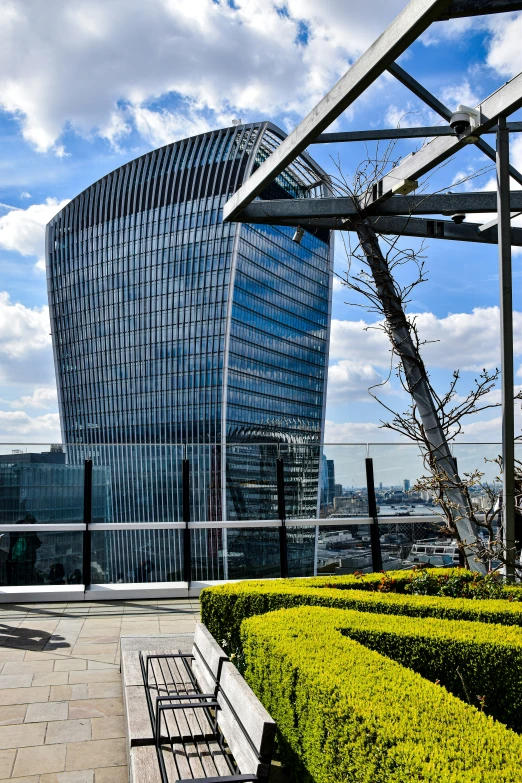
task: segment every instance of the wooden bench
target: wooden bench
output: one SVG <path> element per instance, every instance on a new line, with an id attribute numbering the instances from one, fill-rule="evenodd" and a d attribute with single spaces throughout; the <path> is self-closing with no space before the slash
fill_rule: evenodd
<path id="1" fill-rule="evenodd" d="M 139 659 L 142 678 L 140 685 L 126 685 L 125 709 L 129 737 L 130 777 L 134 783 L 185 783 L 196 781 L 201 783 L 266 782 L 268 778 L 276 725 L 255 695 L 221 648 L 202 624 L 198 624 L 191 653 L 140 653 Z M 127 677 L 136 683 L 136 671 L 127 663 Z"/>

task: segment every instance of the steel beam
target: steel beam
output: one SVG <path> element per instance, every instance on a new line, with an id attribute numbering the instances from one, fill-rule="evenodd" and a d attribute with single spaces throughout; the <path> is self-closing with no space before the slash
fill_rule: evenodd
<path id="1" fill-rule="evenodd" d="M 408 4 L 374 43 L 354 64 L 328 93 L 226 203 L 223 210 L 224 220 L 231 220 L 262 191 L 324 130 L 345 110 L 431 25 L 449 6 L 449 0 L 411 0 Z"/>
<path id="2" fill-rule="evenodd" d="M 365 131 L 333 132 L 321 134 L 310 143 L 316 144 L 351 142 L 387 140 L 409 138 L 421 138 L 441 136 L 455 136 L 453 129 L 449 126 L 442 125 L 438 126 L 386 129 L 376 129 Z"/>
<path id="3" fill-rule="evenodd" d="M 493 226 L 486 230 L 480 230 L 482 226 L 476 223 L 467 223 L 457 224 L 450 220 L 443 220 L 398 216 L 371 216 L 370 221 L 376 232 L 385 235 L 399 235 L 411 237 L 471 242 L 485 244 L 497 244 L 498 240 L 497 226 Z M 350 231 L 354 230 L 349 218 L 308 218 L 304 220 L 300 218 L 266 218 L 255 221 L 269 225 L 292 226 L 301 226 L 313 233 L 315 229 Z M 522 228 L 511 228 L 511 246 L 522 246 Z"/>
<path id="4" fill-rule="evenodd" d="M 434 126 L 407 128 L 383 129 L 375 129 L 367 131 L 334 132 L 321 134 L 311 143 L 315 144 L 334 143 L 388 140 L 410 138 L 424 138 L 442 136 L 451 136 L 455 137 L 455 133 L 451 127 L 442 125 L 443 126 Z M 510 132 L 522 132 L 522 122 L 512 122 L 507 124 L 507 130 Z M 496 133 L 497 129 L 496 126 L 485 132 L 488 133 Z"/>
<path id="5" fill-rule="evenodd" d="M 498 123 L 499 129 L 497 135 L 497 184 L 499 208 L 498 215 L 498 242 L 500 293 L 501 345 L 501 371 L 503 494 L 502 518 L 503 540 L 506 557 L 505 574 L 507 578 L 514 579 L 515 573 L 515 489 L 514 376 L 512 290 L 511 228 L 509 179 L 509 137 L 505 125 L 505 118 L 500 117 Z"/>
<path id="6" fill-rule="evenodd" d="M 445 161 L 470 142 L 467 137 L 457 138 L 444 137 L 435 139 L 407 158 L 373 186 L 373 193 L 369 194 L 367 203 L 391 196 L 393 187 L 403 180 L 416 180 Z M 482 121 L 473 134 L 478 135 L 495 125 L 500 115 L 508 115 L 515 111 L 522 106 L 522 72 L 505 84 L 481 103 L 477 109 L 481 110 Z"/>
<path id="7" fill-rule="evenodd" d="M 440 21 L 457 18 L 516 11 L 522 10 L 522 4 L 521 0 L 453 0 L 447 12 L 442 14 L 439 18 Z"/>
<path id="8" fill-rule="evenodd" d="M 386 69 L 399 81 L 437 113 L 449 122 L 452 113 L 450 109 L 447 107 L 434 96 L 422 85 L 402 68 L 395 63 Z M 493 161 L 496 162 L 496 151 L 483 139 L 479 138 L 475 144 L 483 153 Z M 510 176 L 517 182 L 522 185 L 522 175 L 517 169 L 510 165 Z"/>
<path id="9" fill-rule="evenodd" d="M 366 213 L 370 215 L 430 215 L 464 213 L 464 214 L 497 212 L 497 192 L 435 194 L 420 194 L 413 196 L 395 196 L 368 206 Z M 357 214 L 358 210 L 350 197 L 327 197 L 323 198 L 309 198 L 256 201 L 248 205 L 236 218 L 237 222 L 269 223 L 275 218 L 279 223 L 287 218 L 305 221 L 310 218 L 342 218 Z M 522 210 L 522 190 L 510 193 L 512 210 Z"/>
<path id="10" fill-rule="evenodd" d="M 486 231 L 479 231 L 479 223 L 467 223 L 457 224 L 450 220 L 434 220 L 418 218 L 390 217 L 385 216 L 371 219 L 377 233 L 423 238 L 461 241 L 488 244 L 497 244 L 498 238 L 498 231 L 495 226 Z M 511 228 L 511 246 L 522 246 L 522 228 Z M 347 225 L 345 230 L 350 230 Z"/>

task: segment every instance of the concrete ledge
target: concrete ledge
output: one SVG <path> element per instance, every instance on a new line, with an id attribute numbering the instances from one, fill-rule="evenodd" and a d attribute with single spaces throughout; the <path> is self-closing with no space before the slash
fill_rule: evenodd
<path id="1" fill-rule="evenodd" d="M 188 591 L 188 597 L 193 598 L 199 597 L 201 591 L 206 588 L 230 583 L 234 583 L 245 580 L 239 580 L 214 580 L 194 581 L 190 583 L 190 587 Z"/>
<path id="2" fill-rule="evenodd" d="M 29 585 L 27 586 L 0 586 L 0 604 L 5 603 L 20 603 L 57 602 L 84 601 L 84 585 Z"/>
<path id="3" fill-rule="evenodd" d="M 189 632 L 181 634 L 167 634 L 151 635 L 147 633 L 142 634 L 122 635 L 120 638 L 122 661 L 122 667 L 125 666 L 124 652 L 133 652 L 146 651 L 158 653 L 178 652 L 179 649 L 182 653 L 190 653 L 192 649 L 192 645 L 194 638 L 194 632 Z"/>
<path id="4" fill-rule="evenodd" d="M 189 589 L 186 582 L 165 582 L 110 584 L 92 584 L 86 588 L 82 585 L 39 585 L 17 586 L 0 586 L 0 603 L 20 603 L 59 602 L 128 600 L 169 599 L 198 598 L 204 588 L 241 580 L 206 580 L 192 582 Z"/>
<path id="5" fill-rule="evenodd" d="M 152 582 L 150 583 L 142 583 L 136 584 L 132 583 L 116 584 L 94 584 L 88 587 L 85 593 L 85 600 L 101 600 L 106 601 L 128 599 L 169 598 L 184 598 L 188 597 L 187 583 L 183 582 Z"/>

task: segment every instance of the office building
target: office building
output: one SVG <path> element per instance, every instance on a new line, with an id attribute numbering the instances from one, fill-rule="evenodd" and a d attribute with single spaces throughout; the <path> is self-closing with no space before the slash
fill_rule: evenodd
<path id="1" fill-rule="evenodd" d="M 280 143 L 285 134 L 266 121 L 219 130 L 170 144 L 123 165 L 85 190 L 55 216 L 47 229 L 47 267 L 49 299 L 63 441 L 71 464 L 90 456 L 96 465 L 110 465 L 112 482 L 112 515 L 114 522 L 178 522 L 181 518 L 181 461 L 185 456 L 191 464 L 192 520 L 202 521 L 276 518 L 275 460 L 279 454 L 285 461 L 288 515 L 313 517 L 317 514 L 320 452 L 323 429 L 331 289 L 331 246 L 327 231 L 307 229 L 300 243 L 294 242 L 292 228 L 222 222 L 222 207 L 228 198 Z M 178 531 L 118 533 L 106 536 L 119 544 L 109 552 L 109 579 L 135 580 L 144 575 L 155 581 L 180 578 L 181 554 Z M 206 529 L 192 538 L 197 575 L 213 578 L 241 573 L 272 557 L 273 531 L 221 531 Z M 327 194 L 320 169 L 305 153 L 261 194 L 261 198 L 313 197 Z M 313 569 L 313 533 L 295 533 L 311 540 L 289 549 L 295 572 Z"/>

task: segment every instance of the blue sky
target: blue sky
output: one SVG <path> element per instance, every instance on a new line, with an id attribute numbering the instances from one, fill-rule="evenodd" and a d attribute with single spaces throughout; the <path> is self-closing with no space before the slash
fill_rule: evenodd
<path id="1" fill-rule="evenodd" d="M 45 0 L 0 0 L 0 183 L 0 441 L 51 442 L 60 439 L 48 321 L 44 263 L 44 226 L 60 205 L 110 170 L 154 147 L 212 128 L 229 125 L 234 117 L 246 121 L 269 119 L 290 131 L 405 5 L 404 0 L 368 0 L 363 4 L 351 0 L 217 1 L 141 0 Z M 497 366 L 499 357 L 497 248 L 433 240 L 425 252 L 429 280 L 416 290 L 409 311 L 417 313 L 422 338 L 437 341 L 426 347 L 425 357 L 435 384 L 442 390 L 453 369 L 462 369 L 462 392 L 475 376 L 477 368 Z M 522 70 L 522 15 L 513 14 L 436 24 L 401 58 L 401 64 L 451 108 L 462 102 L 474 105 Z M 381 441 L 388 437 L 378 426 L 384 411 L 368 394 L 367 387 L 387 374 L 388 346 L 375 330 L 364 330 L 376 317 L 354 304 L 354 296 L 337 281 L 334 292 L 331 359 L 326 438 L 330 441 Z M 439 119 L 390 76 L 384 76 L 334 124 L 338 130 L 440 123 Z M 455 181 L 484 169 L 481 176 L 453 189 L 494 189 L 494 172 L 489 161 L 474 147 L 468 147 L 432 178 L 429 189 L 450 188 Z M 312 154 L 328 171 L 335 171 L 333 156 L 349 179 L 366 152 L 364 144 L 313 147 Z M 522 364 L 521 255 L 513 255 L 516 369 Z M 465 433 L 470 440 L 496 441 L 500 434 L 498 412 L 478 416 Z M 403 410 L 408 400 L 393 382 L 385 391 L 386 403 Z M 522 140 L 512 135 L 512 162 L 522 170 Z M 417 140 L 397 143 L 393 157 L 404 156 L 418 147 Z M 336 270 L 341 274 L 347 263 L 342 243 L 337 237 Z"/>

